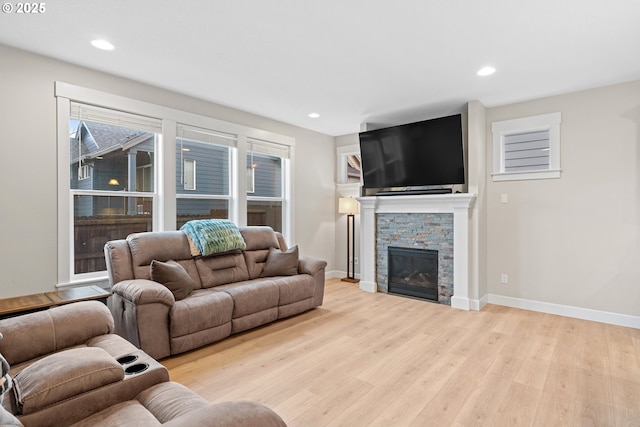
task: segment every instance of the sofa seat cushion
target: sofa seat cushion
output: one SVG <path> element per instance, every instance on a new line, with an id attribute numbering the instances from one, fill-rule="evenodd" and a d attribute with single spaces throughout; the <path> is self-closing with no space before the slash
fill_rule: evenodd
<path id="1" fill-rule="evenodd" d="M 29 414 L 70 398 L 124 379 L 124 371 L 121 365 L 103 349 L 95 347 L 70 349 L 50 355 L 41 359 L 22 370 L 14 379 L 15 400 L 20 413 L 24 415 Z"/>
<path id="2" fill-rule="evenodd" d="M 313 276 L 306 274 L 301 274 L 293 276 L 287 276 L 272 278 L 272 280 L 277 286 L 279 290 L 279 305 L 282 306 L 304 300 L 313 297 L 315 288 L 315 282 Z"/>
<path id="3" fill-rule="evenodd" d="M 170 318 L 170 331 L 171 337 L 178 337 L 187 335 L 222 325 L 231 321 L 234 306 L 234 302 L 230 295 L 224 292 L 220 292 L 214 289 L 199 289 L 194 291 L 186 298 L 176 302 L 169 312 Z"/>
<path id="4" fill-rule="evenodd" d="M 143 391 L 134 399 L 112 406 L 73 425 L 73 427 L 122 426 L 128 425 L 143 426 L 159 426 L 175 418 L 207 406 L 208 402 L 194 392 L 180 384 L 173 382 L 164 382 L 151 387 Z"/>
<path id="5" fill-rule="evenodd" d="M 277 284 L 271 279 L 254 279 L 254 280 L 224 285 L 216 287 L 216 290 L 223 291 L 229 294 L 233 299 L 233 319 L 242 317 L 277 307 L 279 303 L 279 289 Z"/>
<path id="6" fill-rule="evenodd" d="M 207 406 L 208 402 L 203 398 L 183 385 L 173 382 L 165 382 L 152 387 L 140 393 L 136 398 L 139 402 L 147 408 L 161 423 L 165 423 L 175 418 L 200 408 Z"/>
<path id="7" fill-rule="evenodd" d="M 137 427 L 152 427 L 161 426 L 161 423 L 141 404 L 135 400 L 130 400 L 112 406 L 91 416 L 71 425 L 70 427 L 104 427 L 134 425 Z"/>

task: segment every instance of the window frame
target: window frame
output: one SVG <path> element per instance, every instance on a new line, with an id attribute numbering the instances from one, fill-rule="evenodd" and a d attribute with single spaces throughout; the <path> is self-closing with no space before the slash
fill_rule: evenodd
<path id="1" fill-rule="evenodd" d="M 56 288 L 89 283 L 108 286 L 107 271 L 74 275 L 73 232 L 74 223 L 73 210 L 73 197 L 70 191 L 70 161 L 69 144 L 71 109 L 72 102 L 85 104 L 116 111 L 159 119 L 162 124 L 162 131 L 158 139 L 155 191 L 154 208 L 159 213 L 153 215 L 152 230 L 157 231 L 176 230 L 176 138 L 178 124 L 182 124 L 237 135 L 237 147 L 231 150 L 234 166 L 230 178 L 229 219 L 240 226 L 246 225 L 247 212 L 246 201 L 246 166 L 247 139 L 253 138 L 288 146 L 290 151 L 289 167 L 287 173 L 286 202 L 283 206 L 283 233 L 288 242 L 295 242 L 295 231 L 293 227 L 294 207 L 292 181 L 295 138 L 263 130 L 184 111 L 62 82 L 56 81 L 55 86 L 57 131 L 58 209 L 57 215 L 58 227 L 58 271 Z M 140 193 L 140 197 L 149 197 L 151 193 Z M 139 195 L 132 191 L 131 196 Z"/>
<path id="2" fill-rule="evenodd" d="M 491 128 L 493 135 L 493 166 L 492 181 L 498 181 L 553 179 L 560 178 L 562 171 L 560 167 L 560 136 L 561 112 L 552 113 L 521 118 L 493 122 Z M 505 172 L 505 137 L 534 131 L 549 131 L 549 167 L 545 169 L 516 172 Z"/>

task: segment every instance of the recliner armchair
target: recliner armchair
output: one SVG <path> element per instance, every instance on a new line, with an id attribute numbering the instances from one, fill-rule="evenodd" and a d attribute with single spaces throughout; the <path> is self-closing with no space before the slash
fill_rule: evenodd
<path id="1" fill-rule="evenodd" d="M 95 301 L 87 301 L 52 308 L 48 310 L 0 320 L 0 333 L 5 336 L 0 342 L 0 359 L 3 355 L 11 366 L 9 374 L 13 379 L 13 389 L 5 395 L 0 408 L 0 421 L 1 425 L 48 426 L 110 426 L 125 425 L 148 426 L 172 425 L 225 426 L 285 426 L 284 421 L 270 409 L 254 402 L 229 402 L 212 404 L 182 385 L 170 381 L 167 369 L 144 352 L 113 332 L 114 324 L 111 314 L 105 305 Z"/>

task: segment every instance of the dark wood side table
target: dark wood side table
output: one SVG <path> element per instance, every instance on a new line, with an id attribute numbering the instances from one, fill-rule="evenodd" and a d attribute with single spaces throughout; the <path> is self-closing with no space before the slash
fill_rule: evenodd
<path id="1" fill-rule="evenodd" d="M 52 301 L 54 305 L 60 305 L 75 302 L 89 300 L 98 300 L 106 304 L 108 296 L 111 296 L 111 292 L 107 291 L 99 286 L 93 285 L 91 286 L 77 287 L 59 291 L 45 293 L 46 296 Z"/>
<path id="2" fill-rule="evenodd" d="M 0 319 L 19 315 L 46 309 L 54 306 L 89 300 L 98 300 L 106 304 L 107 299 L 112 293 L 96 285 L 88 286 L 67 289 L 65 290 L 0 299 Z"/>

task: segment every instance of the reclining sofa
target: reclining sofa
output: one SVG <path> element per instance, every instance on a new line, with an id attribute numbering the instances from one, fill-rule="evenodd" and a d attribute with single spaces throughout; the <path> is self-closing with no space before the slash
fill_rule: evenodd
<path id="1" fill-rule="evenodd" d="M 0 320 L 0 364 L 2 368 L 0 375 L 0 426 L 51 427 L 97 427 L 133 425 L 138 426 L 218 426 L 233 427 L 266 426 L 281 427 L 286 425 L 276 413 L 259 403 L 244 401 L 211 404 L 184 386 L 170 381 L 167 369 L 144 352 L 113 332 L 114 324 L 111 314 L 105 305 L 96 301 L 85 301 L 52 308 L 48 310 Z"/>
<path id="2" fill-rule="evenodd" d="M 221 252 L 203 253 L 194 247 L 193 238 L 183 231 L 150 232 L 131 234 L 125 239 L 107 242 L 105 246 L 106 263 L 113 296 L 108 300 L 115 322 L 115 331 L 156 359 L 188 351 L 217 341 L 231 335 L 309 310 L 323 303 L 326 261 L 315 258 L 299 256 L 297 246 L 289 248 L 282 235 L 267 226 L 237 227 L 239 246 L 222 247 Z"/>

